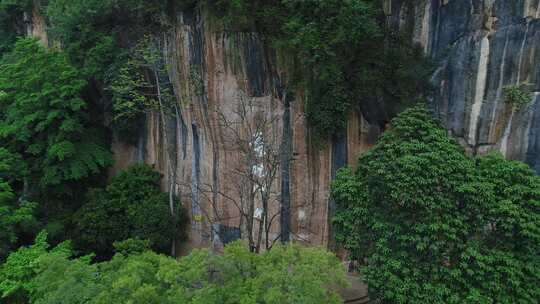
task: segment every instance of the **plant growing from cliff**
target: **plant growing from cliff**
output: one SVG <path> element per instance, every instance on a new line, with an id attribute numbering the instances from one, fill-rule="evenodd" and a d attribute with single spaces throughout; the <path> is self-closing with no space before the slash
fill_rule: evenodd
<path id="1" fill-rule="evenodd" d="M 220 17 L 228 30 L 249 31 L 257 31 L 262 34 L 265 41 L 289 58 L 288 85 L 304 89 L 305 93 L 305 112 L 312 131 L 312 141 L 321 143 L 344 130 L 352 110 L 362 110 L 371 123 L 383 125 L 405 105 L 410 105 L 409 101 L 421 98 L 429 92 L 429 79 L 433 67 L 424 57 L 422 50 L 411 42 L 412 29 L 403 27 L 401 31 L 389 28 L 382 21 L 382 1 L 362 0 L 350 0 L 346 1 L 334 0 L 324 1 L 310 0 L 254 1 L 237 0 L 233 1 L 200 1 L 209 8 L 213 15 Z M 373 115 L 373 111 L 384 112 L 378 115 Z"/>
<path id="2" fill-rule="evenodd" d="M 143 34 L 159 29 L 168 23 L 165 13 L 170 1 L 152 0 L 121 0 L 117 1 L 103 0 L 49 0 L 44 10 L 47 18 L 51 25 L 49 32 L 52 38 L 60 41 L 65 52 L 69 54 L 71 62 L 81 69 L 84 76 L 98 81 L 97 86 L 104 79 L 108 68 L 111 64 L 118 63 L 118 56 L 123 49 L 120 40 L 135 41 L 141 38 Z"/>
<path id="3" fill-rule="evenodd" d="M 145 34 L 130 51 L 127 60 L 118 73 L 114 76 L 109 89 L 112 95 L 113 107 L 113 126 L 124 137 L 124 141 L 133 143 L 139 130 L 142 119 L 147 113 L 153 111 L 159 113 L 161 136 L 162 134 L 168 156 L 166 160 L 166 171 L 168 175 L 169 210 L 172 217 L 182 216 L 178 213 L 178 208 L 173 195 L 176 188 L 176 161 L 174 139 L 175 134 L 170 134 L 169 121 L 173 117 L 178 120 L 179 111 L 176 98 L 169 77 L 168 70 L 162 50 L 162 43 L 160 39 Z M 176 241 L 172 241 L 172 251 L 174 255 Z"/>
<path id="4" fill-rule="evenodd" d="M 89 193 L 87 203 L 73 216 L 78 232 L 75 241 L 78 246 L 86 251 L 93 251 L 101 258 L 111 256 L 113 251 L 113 242 L 132 238 L 137 238 L 150 241 L 152 248 L 161 252 L 167 252 L 176 236 L 182 233 L 182 225 L 185 220 L 182 209 L 176 210 L 175 216 L 170 214 L 168 200 L 168 195 L 160 191 L 160 175 L 149 167 L 145 165 L 135 165 L 117 175 L 105 189 L 95 189 Z"/>
<path id="5" fill-rule="evenodd" d="M 370 298 L 392 303 L 473 303 L 532 303 L 540 294 L 538 269 L 540 258 L 534 251 L 540 244 L 540 217 L 539 200 L 540 180 L 526 165 L 507 161 L 499 156 L 491 156 L 474 159 L 466 155 L 458 145 L 423 107 L 415 107 L 404 112 L 392 121 L 392 128 L 384 134 L 374 148 L 360 157 L 358 168 L 342 170 L 332 186 L 332 194 L 339 207 L 334 221 L 337 239 L 362 266 L 363 279 L 369 284 Z"/>
<path id="6" fill-rule="evenodd" d="M 374 40 L 381 39 L 381 30 L 375 17 L 378 12 L 376 6 L 369 1 L 356 0 L 352 1 L 313 1 L 283 1 L 284 9 L 289 13 L 281 26 L 282 34 L 276 40 L 276 45 L 290 53 L 294 56 L 300 75 L 299 79 L 306 88 L 306 106 L 305 111 L 314 133 L 314 138 L 327 138 L 344 129 L 347 121 L 348 115 L 354 103 L 354 99 L 348 79 L 348 70 L 359 52 Z"/>
<path id="7" fill-rule="evenodd" d="M 533 101 L 533 97 L 528 85 L 524 84 L 522 85 L 507 86 L 503 88 L 503 92 L 505 97 L 505 101 L 512 106 L 514 110 L 519 110 L 529 105 Z"/>
<path id="8" fill-rule="evenodd" d="M 113 112 L 113 127 L 121 136 L 124 141 L 133 142 L 138 134 L 138 130 L 145 114 L 151 111 L 157 111 L 161 113 L 164 119 L 173 112 L 176 100 L 173 94 L 168 78 L 167 72 L 158 49 L 157 41 L 146 35 L 130 50 L 125 61 L 114 74 L 108 88 L 112 96 Z M 163 78 L 167 78 L 167 81 L 162 81 Z"/>

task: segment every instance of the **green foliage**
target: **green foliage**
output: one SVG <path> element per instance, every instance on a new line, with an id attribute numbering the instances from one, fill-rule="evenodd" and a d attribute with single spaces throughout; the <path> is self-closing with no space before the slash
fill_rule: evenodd
<path id="1" fill-rule="evenodd" d="M 423 51 L 411 42 L 412 30 L 408 29 L 398 33 L 381 23 L 382 1 L 370 0 L 330 0 L 326 1 L 312 0 L 278 0 L 256 1 L 236 0 L 234 1 L 203 1 L 213 15 L 221 19 L 228 30 L 249 31 L 257 31 L 286 57 L 292 59 L 289 70 L 289 85 L 305 89 L 305 113 L 312 129 L 312 137 L 317 143 L 339 133 L 345 128 L 350 113 L 353 109 L 375 107 L 382 107 L 388 112 L 385 117 L 377 118 L 377 123 L 384 124 L 388 118 L 394 115 L 402 108 L 429 93 L 428 79 L 432 71 L 431 63 L 424 59 Z"/>
<path id="2" fill-rule="evenodd" d="M 0 231 L 0 261 L 3 261 L 7 255 L 18 243 L 19 239 L 19 235 L 28 230 L 29 227 L 33 226 L 35 220 L 33 215 L 36 204 L 24 201 L 19 203 L 9 183 L 10 171 L 12 171 L 12 164 L 17 162 L 13 155 L 9 153 L 6 149 L 0 147 L 0 227 L 3 227 Z"/>
<path id="3" fill-rule="evenodd" d="M 90 264 L 91 260 L 91 256 L 87 256 L 75 259 L 69 259 L 72 253 L 68 252 L 52 252 L 46 253 L 39 257 L 35 270 L 35 275 L 30 282 L 30 303 L 41 304 L 64 303 L 68 304 L 81 303 L 91 303 L 99 291 L 103 290 L 103 286 L 100 283 L 100 275 L 97 264 Z"/>
<path id="4" fill-rule="evenodd" d="M 93 78 L 99 81 L 103 81 L 110 65 L 116 63 L 122 49 L 118 42 L 121 38 L 125 40 L 137 39 L 141 34 L 153 28 L 159 28 L 166 20 L 161 17 L 167 6 L 167 1 L 154 0 L 150 1 L 141 0 L 49 0 L 46 9 L 46 15 L 51 25 L 50 30 L 51 38 L 60 41 L 64 50 L 69 54 L 71 61 L 81 68 L 82 75 L 88 78 Z"/>
<path id="5" fill-rule="evenodd" d="M 100 269 L 103 274 L 101 281 L 106 288 L 102 289 L 97 295 L 91 303 L 99 304 L 118 303 L 149 304 L 188 303 L 182 293 L 171 284 L 171 282 L 163 279 L 163 272 L 170 271 L 178 267 L 178 262 L 171 258 L 150 252 L 131 256 L 117 255 L 109 262 L 100 265 Z M 178 281 L 182 280 L 178 277 Z"/>
<path id="6" fill-rule="evenodd" d="M 326 138 L 344 129 L 354 100 L 348 82 L 347 69 L 356 57 L 356 53 L 373 41 L 381 38 L 381 30 L 375 17 L 378 13 L 376 6 L 370 1 L 357 0 L 351 1 L 319 1 L 315 0 L 303 1 L 282 1 L 283 9 L 289 12 L 282 25 L 282 33 L 276 40 L 276 45 L 294 56 L 301 75 L 300 78 L 306 89 L 306 106 L 305 111 L 316 138 Z"/>
<path id="7" fill-rule="evenodd" d="M 217 303 L 274 303 L 278 304 L 295 303 L 341 303 L 338 296 L 327 287 L 345 284 L 344 271 L 338 260 L 330 253 L 317 249 L 307 249 L 296 246 L 277 246 L 270 251 L 259 255 L 251 252 L 244 245 L 236 243 L 227 246 L 223 255 L 215 255 L 206 250 L 196 250 L 178 262 L 168 258 L 150 253 L 130 257 L 116 256 L 104 269 L 110 268 L 103 280 L 113 287 L 98 295 L 96 303 L 126 302 L 137 303 L 203 303 L 208 304 Z"/>
<path id="8" fill-rule="evenodd" d="M 129 255 L 117 254 L 110 261 L 92 264 L 89 257 L 73 259 L 67 243 L 49 251 L 45 235 L 41 234 L 34 245 L 11 254 L 7 261 L 0 269 L 0 291 L 4 292 L 3 300 L 9 303 L 77 303 L 100 304 L 118 303 L 149 304 L 185 303 L 189 304 L 252 303 L 282 304 L 293 303 L 327 304 L 342 302 L 332 288 L 346 284 L 344 268 L 333 254 L 320 249 L 302 247 L 295 245 L 284 246 L 278 245 L 270 251 L 260 254 L 251 253 L 243 244 L 234 243 L 226 247 L 223 255 L 217 255 L 205 250 L 195 250 L 188 256 L 178 260 L 148 251 Z M 14 295 L 20 296 L 18 302 Z"/>
<path id="9" fill-rule="evenodd" d="M 87 104 L 81 97 L 81 93 L 87 83 L 79 77 L 78 72 L 68 62 L 66 57 L 60 53 L 46 50 L 33 39 L 19 39 L 12 52 L 6 55 L 0 63 L 0 91 L 5 93 L 0 101 L 0 114 L 2 118 L 0 125 L 0 138 L 7 149 L 20 155 L 28 166 L 29 176 L 36 180 L 41 188 L 59 185 L 66 181 L 79 181 L 97 173 L 111 162 L 110 155 L 91 128 L 89 118 L 86 113 Z"/>
<path id="10" fill-rule="evenodd" d="M 25 25 L 24 22 L 24 13 L 31 11 L 32 1 L 30 0 L 0 0 L 0 56 L 11 48 L 15 41 L 17 35 L 22 34 Z"/>
<path id="11" fill-rule="evenodd" d="M 464 255 L 471 264 L 473 272 L 465 273 L 461 283 L 465 285 L 473 281 L 479 293 L 500 303 L 533 303 L 540 298 L 540 257 L 538 253 L 540 242 L 540 179 L 526 164 L 515 161 L 508 161 L 500 154 L 496 153 L 476 159 L 481 182 L 487 184 L 492 191 L 482 213 L 483 217 L 483 222 L 487 228 L 482 231 L 481 237 L 472 242 L 471 247 Z"/>
<path id="12" fill-rule="evenodd" d="M 137 238 L 132 238 L 121 241 L 114 241 L 113 245 L 115 252 L 126 256 L 128 255 L 140 253 L 150 250 L 151 244 L 149 240 L 144 240 Z"/>
<path id="13" fill-rule="evenodd" d="M 71 61 L 81 67 L 83 75 L 102 81 L 108 72 L 109 65 L 116 64 L 121 60 L 121 54 L 126 47 L 125 42 L 130 43 L 139 39 L 146 33 L 159 31 L 170 24 L 170 20 L 166 13 L 172 5 L 171 1 L 154 0 L 49 0 L 46 7 L 46 15 L 51 25 L 49 32 L 52 38 L 61 41 L 64 50 L 70 55 Z M 189 2 L 183 4 L 189 7 Z"/>
<path id="14" fill-rule="evenodd" d="M 86 78 L 95 77 L 100 80 L 105 71 L 106 65 L 112 63 L 116 45 L 113 38 L 108 32 L 101 29 L 99 25 L 108 23 L 109 14 L 111 13 L 110 9 L 104 5 L 107 1 L 99 0 L 82 1 L 60 0 L 50 0 L 45 9 L 46 17 L 51 25 L 49 32 L 51 39 L 61 42 L 63 50 L 69 55 L 70 61 L 74 63 L 80 68 L 81 74 Z"/>
<path id="15" fill-rule="evenodd" d="M 32 7 L 32 0 L 1 0 L 0 3 L 0 10 L 17 10 L 22 12 L 25 11 L 30 11 Z"/>
<path id="16" fill-rule="evenodd" d="M 518 110 L 529 105 L 533 100 L 533 95 L 527 85 L 521 85 L 519 86 L 507 86 L 503 88 L 503 91 L 505 96 L 506 102 L 510 104 L 514 109 Z"/>
<path id="17" fill-rule="evenodd" d="M 255 1 L 237 0 L 215 0 L 213 1 L 202 1 L 204 5 L 208 6 L 213 15 L 219 18 L 219 19 L 227 28 L 237 30 L 246 30 L 253 29 L 254 25 L 254 17 L 261 5 Z"/>
<path id="18" fill-rule="evenodd" d="M 83 250 L 96 252 L 100 258 L 111 256 L 113 252 L 113 243 L 131 238 L 136 238 L 149 241 L 153 249 L 162 252 L 169 250 L 174 236 L 181 233 L 180 221 L 181 215 L 177 218 L 173 218 L 170 213 L 168 195 L 160 191 L 160 175 L 148 166 L 144 165 L 135 165 L 117 175 L 105 189 L 94 189 L 89 194 L 88 201 L 73 217 L 78 229 L 75 240 L 77 245 Z"/>
<path id="19" fill-rule="evenodd" d="M 24 202 L 15 207 L 11 205 L 0 203 L 0 226 L 2 227 L 2 231 L 0 231 L 0 261 L 3 261 L 7 255 L 18 243 L 20 235 L 35 223 L 34 215 L 34 211 L 36 207 L 36 204 L 28 202 Z M 0 197 L 13 197 L 13 193 L 1 188 L 6 185 L 0 182 Z"/>
<path id="20" fill-rule="evenodd" d="M 35 243 L 29 247 L 21 247 L 15 252 L 9 255 L 6 262 L 0 266 L 0 298 L 10 303 L 26 303 L 30 292 L 37 286 L 32 281 L 36 275 L 40 266 L 38 261 L 48 253 L 65 256 L 71 256 L 70 243 L 63 243 L 49 251 L 50 247 L 47 241 L 47 233 L 41 232 L 36 238 Z"/>
<path id="21" fill-rule="evenodd" d="M 495 155 L 473 159 L 467 156 L 457 144 L 423 107 L 415 107 L 404 112 L 392 121 L 392 128 L 384 134 L 374 148 L 360 157 L 358 168 L 342 170 L 332 186 L 332 194 L 339 207 L 334 222 L 337 240 L 363 265 L 362 272 L 372 298 L 392 303 L 531 303 L 540 296 L 539 256 L 534 251 L 540 244 L 540 214 L 539 210 L 540 180 L 526 165 L 507 161 Z"/>
<path id="22" fill-rule="evenodd" d="M 145 113 L 150 110 L 154 110 L 159 111 L 162 106 L 163 113 L 167 114 L 171 112 L 172 107 L 176 101 L 168 81 L 162 81 L 163 75 L 168 75 L 162 59 L 157 41 L 148 36 L 144 36 L 130 51 L 126 60 L 119 68 L 113 76 L 108 89 L 112 96 L 113 110 L 113 127 L 121 136 L 124 141 L 133 143 L 136 137 Z"/>
<path id="23" fill-rule="evenodd" d="M 149 86 L 136 61 L 128 58 L 127 62 L 118 69 L 109 89 L 111 91 L 113 107 L 113 126 L 124 141 L 133 143 L 135 140 L 148 105 L 153 100 L 144 94 L 145 90 Z"/>

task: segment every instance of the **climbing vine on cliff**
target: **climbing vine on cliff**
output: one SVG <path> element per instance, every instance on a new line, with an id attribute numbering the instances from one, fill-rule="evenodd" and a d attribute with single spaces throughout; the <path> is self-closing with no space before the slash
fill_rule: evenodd
<path id="1" fill-rule="evenodd" d="M 385 109 L 386 113 L 373 119 L 372 123 L 383 125 L 401 109 L 429 93 L 429 76 L 432 72 L 431 65 L 424 57 L 422 50 L 411 42 L 411 29 L 389 29 L 383 22 L 382 1 L 376 0 L 329 0 L 325 1 L 309 0 L 276 0 L 260 1 L 236 0 L 234 1 L 200 1 L 201 7 L 207 7 L 212 14 L 220 18 L 227 29 L 238 31 L 255 31 L 261 33 L 269 44 L 287 57 L 292 57 L 293 64 L 289 68 L 289 85 L 305 90 L 305 112 L 312 129 L 313 139 L 321 141 L 344 130 L 351 110 L 360 110 L 369 112 L 370 108 Z"/>

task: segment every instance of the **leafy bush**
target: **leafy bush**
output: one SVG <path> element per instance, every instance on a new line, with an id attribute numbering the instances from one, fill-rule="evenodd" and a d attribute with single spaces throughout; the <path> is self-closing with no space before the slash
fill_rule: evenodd
<path id="1" fill-rule="evenodd" d="M 108 67 L 115 64 L 125 45 L 122 41 L 130 43 L 139 39 L 145 32 L 154 30 L 162 26 L 165 21 L 161 18 L 166 10 L 168 1 L 153 0 L 149 1 L 139 0 L 49 0 L 46 9 L 46 15 L 51 25 L 50 30 L 51 37 L 61 42 L 64 50 L 68 53 L 72 62 L 80 68 L 85 77 L 103 81 L 108 72 Z"/>
<path id="2" fill-rule="evenodd" d="M 87 83 L 81 77 L 77 70 L 70 65 L 67 59 L 62 53 L 46 50 L 33 39 L 19 39 L 13 50 L 0 61 L 0 91 L 3 92 L 0 105 L 0 137 L 3 146 L 11 152 L 20 155 L 28 167 L 28 174 L 43 188 L 62 185 L 67 181 L 80 181 L 97 173 L 111 163 L 111 155 L 97 136 L 97 130 L 93 128 L 87 113 L 87 102 L 80 97 Z"/>
<path id="3" fill-rule="evenodd" d="M 115 252 L 124 255 L 128 255 L 140 253 L 150 250 L 151 244 L 149 240 L 144 240 L 137 238 L 130 238 L 128 239 L 114 242 L 113 245 Z"/>
<path id="4" fill-rule="evenodd" d="M 50 250 L 50 246 L 47 242 L 47 232 L 41 232 L 36 238 L 35 242 L 32 246 L 19 248 L 17 251 L 9 255 L 6 262 L 0 265 L 0 298 L 9 303 L 27 303 L 29 295 L 32 290 L 35 286 L 32 282 L 37 273 L 38 260 L 49 253 L 61 255 L 68 258 L 71 254 L 69 242 L 65 242 Z"/>
<path id="5" fill-rule="evenodd" d="M 392 128 L 384 134 L 373 149 L 359 157 L 358 168 L 342 170 L 332 186 L 332 195 L 339 207 L 334 221 L 337 239 L 362 266 L 363 277 L 368 284 L 371 298 L 393 303 L 533 303 L 540 295 L 540 258 L 534 248 L 540 247 L 540 179 L 524 164 L 504 160 L 501 156 L 492 155 L 475 159 L 469 157 L 423 107 L 415 107 L 404 112 L 392 121 Z"/>
<path id="6" fill-rule="evenodd" d="M 505 96 L 506 102 L 510 104 L 513 108 L 518 110 L 529 105 L 533 101 L 533 97 L 531 92 L 527 85 L 522 85 L 518 86 L 507 86 L 503 88 L 503 91 Z"/>
<path id="7" fill-rule="evenodd" d="M 3 261 L 10 251 L 20 244 L 20 236 L 34 226 L 35 222 L 34 213 L 37 204 L 24 201 L 19 201 L 10 184 L 13 180 L 12 170 L 16 168 L 15 164 L 19 161 L 14 156 L 5 149 L 0 147 L 0 227 L 3 227 L 0 231 L 0 262 Z"/>
<path id="8" fill-rule="evenodd" d="M 344 267 L 333 254 L 320 249 L 302 247 L 295 245 L 283 246 L 277 245 L 270 251 L 260 254 L 251 253 L 243 244 L 234 243 L 227 246 L 223 255 L 217 255 L 206 250 L 195 250 L 189 255 L 178 260 L 148 251 L 129 255 L 117 254 L 109 261 L 91 264 L 90 257 L 75 258 L 67 243 L 50 250 L 44 234 L 40 234 L 33 246 L 21 249 L 10 255 L 7 262 L 0 267 L 0 298 L 11 303 L 88 303 L 93 304 L 126 303 L 155 304 L 182 303 L 190 304 L 251 303 L 284 304 L 291 303 L 309 303 L 318 304 L 341 303 L 341 300 L 332 287 L 346 284 Z"/>
<path id="9" fill-rule="evenodd" d="M 135 165 L 117 175 L 105 189 L 93 189 L 88 196 L 88 201 L 74 216 L 74 220 L 78 228 L 77 236 L 75 241 L 78 246 L 88 252 L 96 252 L 100 258 L 109 257 L 113 252 L 113 243 L 131 238 L 136 238 L 149 241 L 153 249 L 162 252 L 168 252 L 175 235 L 181 234 L 180 220 L 184 220 L 182 213 L 178 218 L 173 218 L 170 213 L 168 195 L 160 191 L 160 175 L 148 166 L 144 165 Z"/>

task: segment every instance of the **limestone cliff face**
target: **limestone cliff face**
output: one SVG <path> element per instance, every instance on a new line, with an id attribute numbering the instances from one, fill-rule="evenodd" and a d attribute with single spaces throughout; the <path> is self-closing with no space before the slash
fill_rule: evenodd
<path id="1" fill-rule="evenodd" d="M 291 225 L 288 237 L 312 245 L 327 245 L 329 241 L 329 212 L 333 211 L 328 196 L 330 182 L 337 169 L 349 163 L 353 163 L 359 153 L 366 150 L 375 142 L 381 131 L 379 127 L 370 125 L 359 113 L 351 114 L 349 126 L 345 134 L 328 142 L 323 148 L 312 148 L 308 127 L 303 110 L 302 92 L 288 92 L 280 80 L 283 72 L 272 51 L 267 50 L 256 33 L 237 33 L 214 31 L 204 18 L 194 15 L 180 15 L 177 26 L 162 37 L 164 57 L 169 71 L 169 78 L 177 99 L 176 110 L 163 121 L 158 113 L 148 113 L 145 128 L 137 148 L 116 141 L 113 146 L 117 159 L 117 170 L 134 162 L 143 161 L 156 167 L 164 176 L 164 189 L 173 188 L 189 211 L 191 220 L 190 245 L 195 246 L 220 246 L 224 242 L 237 237 L 240 232 L 240 215 L 234 200 L 240 200 L 239 195 L 234 189 L 236 182 L 230 172 L 235 170 L 239 155 L 228 148 L 226 131 L 221 120 L 221 115 L 234 120 L 232 113 L 242 100 L 247 98 L 263 107 L 264 111 L 277 118 L 272 125 L 273 133 L 277 135 L 276 143 L 280 150 L 280 165 L 274 187 L 275 199 L 268 209 L 271 215 L 275 216 L 269 235 L 272 240 L 281 237 L 281 225 Z M 287 217 L 280 217 L 281 211 L 288 211 Z M 256 207 L 261 207 L 260 202 L 256 202 Z M 282 208 L 283 203 L 290 208 Z"/>
<path id="2" fill-rule="evenodd" d="M 481 154 L 495 150 L 502 152 L 507 158 L 525 161 L 538 172 L 540 168 L 540 0 L 426 0 L 410 5 L 405 1 L 387 1 L 387 13 L 393 25 L 414 24 L 415 40 L 423 45 L 427 55 L 438 61 L 438 68 L 433 76 L 433 80 L 436 90 L 431 103 L 435 113 L 454 136 L 458 137 L 464 146 L 472 152 Z M 503 89 L 506 85 L 530 84 L 533 89 L 533 102 L 526 108 L 519 110 L 512 110 L 512 106 L 505 102 Z"/>
<path id="3" fill-rule="evenodd" d="M 174 90 L 177 100 L 175 110 L 164 118 L 158 113 L 149 113 L 137 148 L 116 141 L 113 146 L 117 159 L 117 169 L 137 161 L 149 163 L 164 174 L 164 189 L 173 189 L 182 199 L 190 213 L 191 221 L 190 245 L 195 246 L 218 246 L 241 233 L 239 212 L 235 205 L 238 194 L 233 190 L 237 181 L 229 175 L 241 156 L 227 148 L 227 136 L 219 117 L 231 116 L 241 99 L 245 97 L 261 105 L 266 113 L 279 118 L 272 126 L 281 154 L 279 173 L 275 185 L 277 201 L 267 209 L 279 219 L 271 226 L 268 237 L 273 239 L 281 236 L 281 225 L 290 225 L 290 237 L 312 245 L 330 245 L 329 217 L 334 207 L 328 196 L 330 182 L 337 169 L 347 164 L 354 164 L 358 154 L 369 148 L 383 131 L 380 126 L 370 125 L 370 114 L 352 113 L 345 135 L 331 139 L 323 149 L 312 148 L 307 124 L 303 111 L 302 91 L 287 95 L 282 83 L 283 65 L 278 64 L 274 53 L 266 48 L 256 33 L 234 33 L 215 30 L 200 15 L 180 15 L 174 28 L 159 38 L 162 44 L 164 63 L 168 67 L 169 75 L 164 75 Z M 472 153 L 484 153 L 498 149 L 509 158 L 525 161 L 538 171 L 540 164 L 540 0 L 427 0 L 421 1 L 387 0 L 384 6 L 388 24 L 396 27 L 413 26 L 414 40 L 422 45 L 427 55 L 438 63 L 433 78 L 435 90 L 431 103 L 433 110 L 450 132 Z M 503 86 L 530 83 L 535 90 L 533 103 L 522 110 L 514 110 L 504 101 Z"/>

